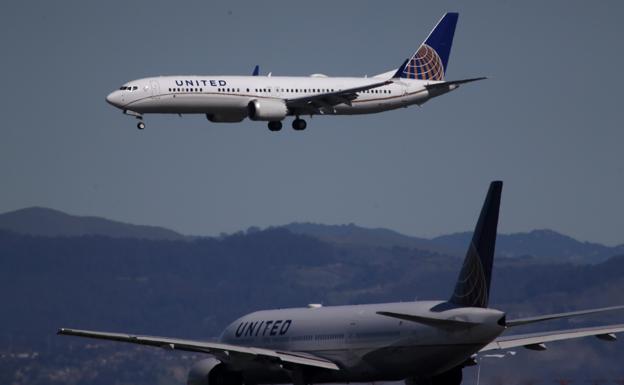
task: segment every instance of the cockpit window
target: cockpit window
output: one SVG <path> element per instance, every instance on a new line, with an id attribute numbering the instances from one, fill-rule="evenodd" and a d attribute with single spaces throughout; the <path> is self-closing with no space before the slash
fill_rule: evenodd
<path id="1" fill-rule="evenodd" d="M 124 90 L 133 91 L 138 89 L 138 86 L 123 86 L 119 88 L 121 89 L 119 90 Z"/>
<path id="2" fill-rule="evenodd" d="M 137 90 L 138 88 L 138 86 L 133 86 L 132 88 L 133 90 Z"/>

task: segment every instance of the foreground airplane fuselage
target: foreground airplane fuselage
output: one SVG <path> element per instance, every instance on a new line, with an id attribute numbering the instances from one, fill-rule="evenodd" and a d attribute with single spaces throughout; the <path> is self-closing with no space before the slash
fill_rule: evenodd
<path id="1" fill-rule="evenodd" d="M 348 382 L 391 381 L 417 377 L 430 377 L 462 364 L 471 356 L 497 337 L 504 331 L 504 313 L 495 309 L 473 308 L 462 308 L 440 301 L 420 301 L 415 302 L 285 309 L 261 311 L 249 314 L 235 321 L 227 327 L 220 338 L 221 342 L 269 349 L 302 352 L 324 357 L 338 364 L 340 371 L 323 371 L 311 378 L 311 382 Z M 475 323 L 474 327 L 467 329 L 458 329 L 450 334 L 448 328 L 440 328 L 381 315 L 380 312 L 417 315 L 426 319 L 438 318 L 453 319 Z M 293 381 L 285 371 L 268 371 L 265 364 L 245 371 L 245 381 L 252 383 L 287 383 Z"/>
<path id="2" fill-rule="evenodd" d="M 257 66 L 253 76 L 172 76 L 152 77 L 130 81 L 108 95 L 106 99 L 110 104 L 139 119 L 138 128 L 144 128 L 143 115 L 152 113 L 171 114 L 204 114 L 211 122 L 239 122 L 247 118 L 257 121 L 266 121 L 270 130 L 277 131 L 282 128 L 282 121 L 288 116 L 295 116 L 292 125 L 295 130 L 304 130 L 307 124 L 300 116 L 327 115 L 344 115 L 376 113 L 416 104 L 420 105 L 432 98 L 454 90 L 461 84 L 483 79 L 479 78 L 450 81 L 444 80 L 458 16 L 457 13 L 446 13 L 414 54 L 398 68 L 372 77 L 330 77 L 320 74 L 303 77 L 258 76 Z"/>

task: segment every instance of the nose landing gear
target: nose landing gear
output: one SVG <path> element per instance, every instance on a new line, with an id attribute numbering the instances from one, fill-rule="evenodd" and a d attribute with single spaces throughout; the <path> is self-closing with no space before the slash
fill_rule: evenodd
<path id="1" fill-rule="evenodd" d="M 145 124 L 142 119 L 143 119 L 143 115 L 140 113 L 130 110 L 123 110 L 123 113 L 126 115 L 132 116 L 139 120 L 138 124 L 137 122 L 137 127 L 139 130 L 143 130 L 145 128 Z"/>

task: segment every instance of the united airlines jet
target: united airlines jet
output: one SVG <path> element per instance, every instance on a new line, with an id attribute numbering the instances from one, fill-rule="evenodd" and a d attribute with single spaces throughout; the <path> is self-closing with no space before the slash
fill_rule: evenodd
<path id="1" fill-rule="evenodd" d="M 545 350 L 547 342 L 590 336 L 609 341 L 616 340 L 615 333 L 624 332 L 624 324 L 523 334 L 501 335 L 516 327 L 537 322 L 620 309 L 624 306 L 617 306 L 509 320 L 503 311 L 488 307 L 491 277 L 502 187 L 501 181 L 491 183 L 452 295 L 446 301 L 425 301 L 325 307 L 319 305 L 297 308 L 258 311 L 242 316 L 225 328 L 218 341 L 203 341 L 61 328 L 58 334 L 117 341 L 206 354 L 207 358 L 196 363 L 189 371 L 187 385 L 236 385 L 292 383 L 298 385 L 317 383 L 392 381 L 405 380 L 406 385 L 459 385 L 462 380 L 462 368 L 477 363 L 477 355 L 487 351 L 523 347 L 533 350 Z"/>
<path id="2" fill-rule="evenodd" d="M 465 83 L 483 79 L 479 78 L 447 81 L 445 76 L 458 17 L 458 13 L 446 13 L 418 50 L 398 68 L 372 77 L 330 77 L 320 73 L 306 77 L 259 76 L 257 66 L 252 76 L 160 76 L 130 81 L 106 97 L 107 102 L 139 120 L 137 127 L 142 130 L 145 126 L 143 116 L 148 113 L 183 114 L 203 114 L 212 122 L 239 122 L 247 118 L 256 121 L 267 121 L 270 131 L 279 131 L 282 127 L 282 121 L 293 115 L 292 127 L 296 130 L 304 130 L 307 122 L 300 116 L 365 114 L 382 112 L 412 105 L 421 105 L 431 99 L 451 91 Z"/>

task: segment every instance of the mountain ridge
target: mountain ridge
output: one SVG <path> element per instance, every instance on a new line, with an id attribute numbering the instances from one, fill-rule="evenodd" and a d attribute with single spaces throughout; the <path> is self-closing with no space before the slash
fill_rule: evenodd
<path id="1" fill-rule="evenodd" d="M 0 214 L 0 229 L 22 234 L 55 237 L 59 236 L 72 237 L 88 235 L 96 235 L 117 238 L 130 238 L 160 240 L 189 240 L 194 238 L 163 227 L 132 224 L 95 216 L 81 216 L 69 214 L 59 210 L 35 206 Z M 307 235 L 344 248 L 350 248 L 353 252 L 380 247 L 388 248 L 392 247 L 421 250 L 434 254 L 457 256 L 463 256 L 471 237 L 471 232 L 460 232 L 429 238 L 406 235 L 394 230 L 383 228 L 366 228 L 352 223 L 343 225 L 330 225 L 308 222 L 292 222 L 285 225 L 268 227 L 285 229 L 295 234 Z M 512 258 L 532 257 L 550 261 L 578 263 L 599 263 L 616 254 L 624 254 L 624 245 L 608 246 L 593 242 L 583 242 L 550 229 L 537 229 L 532 231 L 498 235 L 496 251 L 498 256 Z M 258 231 L 258 227 L 251 227 L 246 232 Z"/>
<path id="2" fill-rule="evenodd" d="M 6 230 L 21 234 L 55 237 L 62 236 L 71 237 L 87 235 L 99 235 L 117 238 L 132 238 L 158 240 L 183 240 L 185 236 L 174 231 L 163 227 L 131 224 L 95 216 L 81 216 L 69 214 L 62 211 L 38 206 L 33 206 L 0 214 L 0 229 Z"/>

